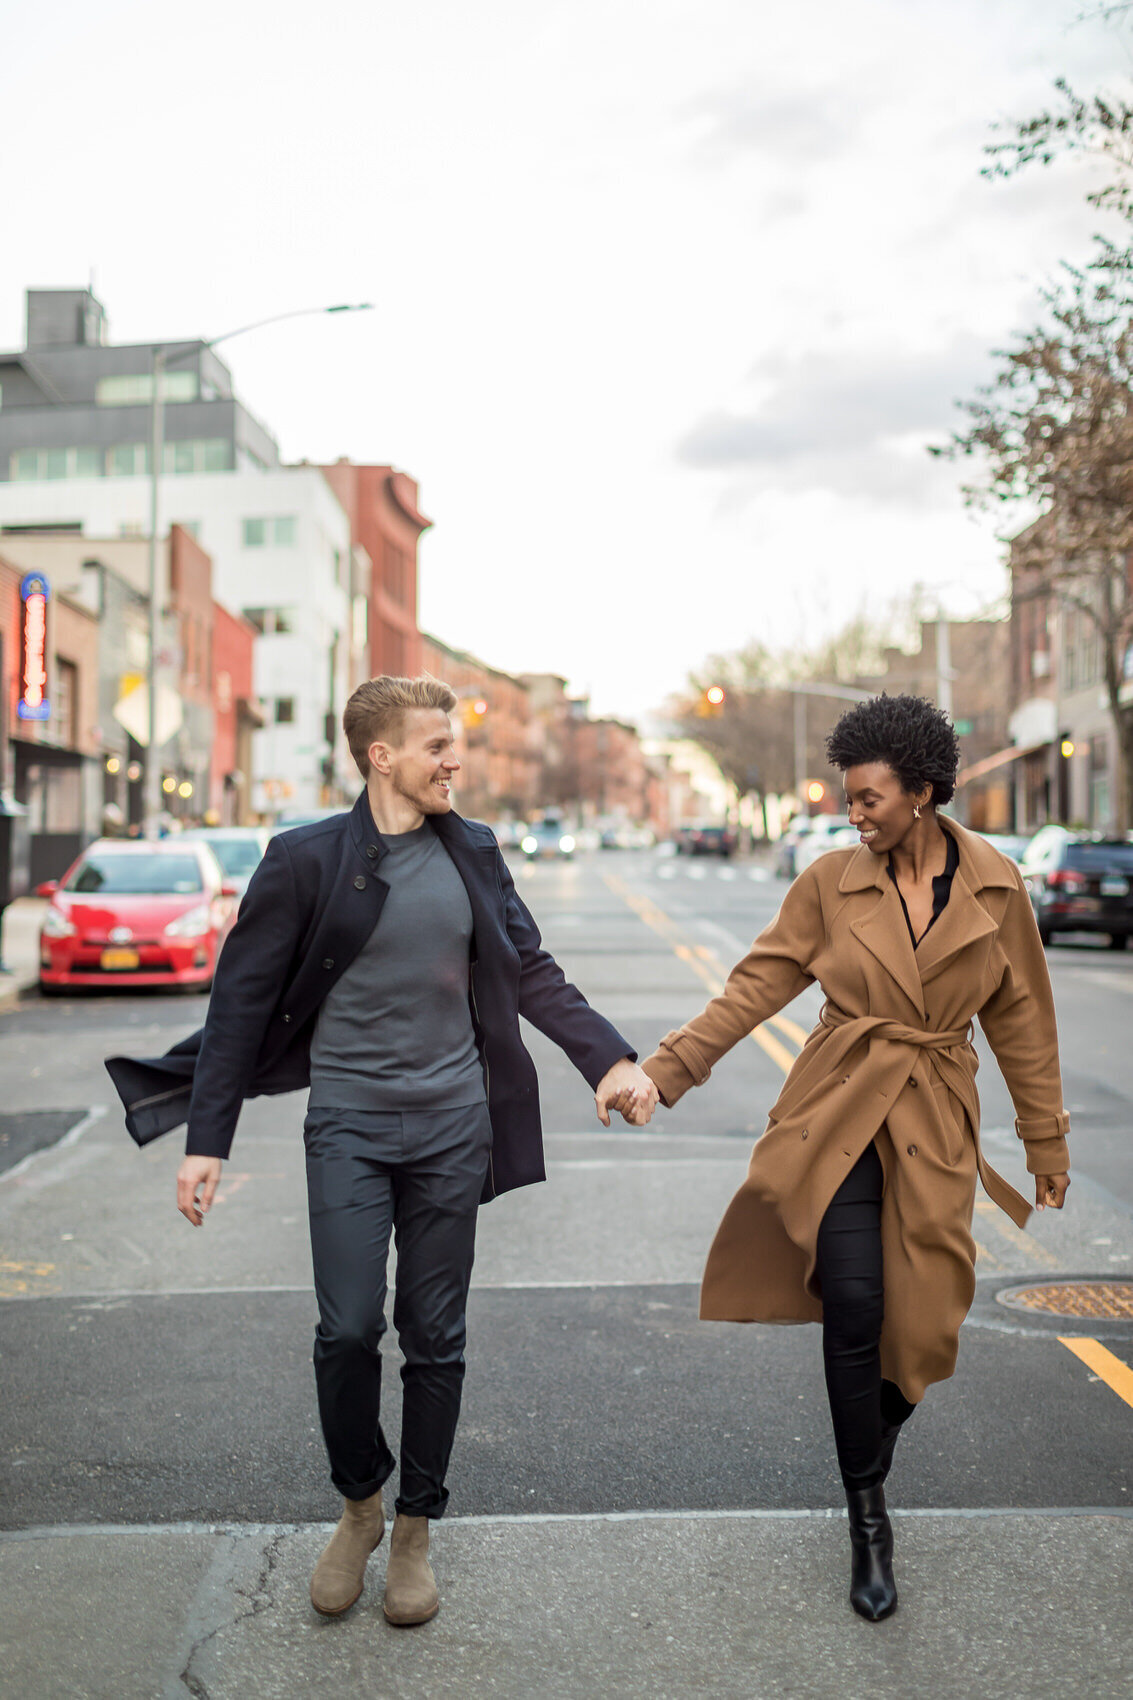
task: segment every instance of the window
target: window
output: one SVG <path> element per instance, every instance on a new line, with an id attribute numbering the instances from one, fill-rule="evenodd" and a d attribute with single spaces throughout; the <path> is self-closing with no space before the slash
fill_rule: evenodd
<path id="1" fill-rule="evenodd" d="M 130 476 L 148 473 L 150 460 L 148 444 L 127 444 L 116 446 L 109 451 L 107 462 L 107 473 L 111 476 Z"/>
<path id="2" fill-rule="evenodd" d="M 78 670 L 75 663 L 56 657 L 50 730 L 52 738 L 61 745 L 71 746 L 75 744 L 75 722 L 78 692 L 77 688 Z"/>
<path id="3" fill-rule="evenodd" d="M 176 474 L 192 474 L 195 470 L 197 445 L 191 441 L 171 444 L 166 447 L 172 450 L 172 471 Z M 166 464 L 168 469 L 169 454 L 166 454 Z"/>
<path id="4" fill-rule="evenodd" d="M 95 395 L 96 405 L 105 406 L 148 405 L 153 399 L 153 373 L 109 375 L 97 381 Z M 199 391 L 196 372 L 174 370 L 163 373 L 161 392 L 165 403 L 176 403 L 196 400 Z"/>
<path id="5" fill-rule="evenodd" d="M 294 698 L 278 698 L 275 702 L 275 711 L 274 718 L 276 724 L 290 724 L 294 722 Z"/>
<path id="6" fill-rule="evenodd" d="M 35 448 L 19 450 L 12 455 L 9 462 L 10 478 L 14 481 L 28 481 L 102 475 L 103 459 L 101 451 L 92 447 L 77 448 Z"/>
<path id="7" fill-rule="evenodd" d="M 292 608 L 262 608 L 252 607 L 241 609 L 242 615 L 262 635 L 291 635 L 296 627 L 296 611 Z"/>
<path id="8" fill-rule="evenodd" d="M 229 445 L 226 439 L 209 439 L 201 443 L 203 468 L 205 472 L 227 471 L 229 467 Z"/>
<path id="9" fill-rule="evenodd" d="M 270 544 L 280 547 L 293 547 L 296 540 L 297 522 L 293 516 L 275 516 L 264 518 L 252 518 L 243 520 L 243 541 L 245 547 L 262 547 Z"/>

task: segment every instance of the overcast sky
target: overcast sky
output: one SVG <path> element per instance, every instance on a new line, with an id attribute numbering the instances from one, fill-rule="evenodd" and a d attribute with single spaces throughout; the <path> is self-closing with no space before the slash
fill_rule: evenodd
<path id="1" fill-rule="evenodd" d="M 421 545 L 422 626 L 506 669 L 559 671 L 601 711 L 636 715 L 661 702 L 710 651 L 824 635 L 868 600 L 879 609 L 920 579 L 963 616 L 995 597 L 1004 581 L 994 522 L 963 510 L 954 468 L 931 462 L 923 449 L 959 421 L 952 404 L 990 374 L 989 351 L 1033 318 L 1037 286 L 1066 258 L 1082 258 L 1098 219 L 1083 203 L 1083 169 L 1057 168 L 1002 185 L 979 178 L 989 123 L 1037 111 L 1062 73 L 1085 93 L 1130 74 L 1124 39 L 1100 22 L 1073 25 L 1088 0 L 628 0 L 341 0 L 320 10 L 293 0 L 204 0 L 174 9 L 143 0 L 56 0 L 47 8 L 0 0 L 7 77 L 0 129 L 7 166 L 0 244 L 0 347 L 23 343 L 23 288 L 96 284 L 115 341 L 218 334 L 261 316 L 319 303 L 370 299 L 379 310 L 356 318 L 299 320 L 234 341 L 225 352 L 244 401 L 276 432 L 285 458 L 391 460 L 417 478 L 434 528 Z"/>

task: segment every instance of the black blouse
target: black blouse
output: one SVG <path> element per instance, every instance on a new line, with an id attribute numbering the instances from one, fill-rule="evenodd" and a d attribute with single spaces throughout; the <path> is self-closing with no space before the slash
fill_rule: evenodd
<path id="1" fill-rule="evenodd" d="M 946 866 L 943 873 L 933 878 L 933 901 L 932 916 L 921 938 L 925 937 L 949 901 L 953 877 L 958 868 L 959 860 L 958 842 L 953 835 L 945 831 L 946 843 Z M 888 860 L 888 872 L 896 887 L 912 943 L 915 950 L 921 941 L 915 936 L 905 900 L 897 880 L 891 855 Z"/>

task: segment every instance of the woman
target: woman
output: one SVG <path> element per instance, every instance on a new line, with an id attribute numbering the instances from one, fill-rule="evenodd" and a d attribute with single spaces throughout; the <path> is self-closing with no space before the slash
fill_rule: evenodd
<path id="1" fill-rule="evenodd" d="M 823 1323 L 824 1364 L 838 1460 L 848 1500 L 852 1556 L 850 1599 L 856 1612 L 874 1622 L 897 1607 L 884 1488 L 898 1434 L 930 1383 L 950 1377 L 975 1284 L 972 1220 L 976 1179 L 1020 1227 L 1031 1213 L 1025 1200 L 986 1163 L 978 1144 L 979 1111 L 970 1023 L 977 1015 L 1010 1089 L 1039 1207 L 1061 1208 L 1070 1179 L 1053 1004 L 1042 944 L 1018 868 L 982 839 L 936 813 L 953 795 L 959 748 L 948 718 L 925 699 L 881 695 L 843 714 L 827 741 L 829 759 L 843 774 L 850 824 L 860 831 L 861 847 L 827 853 L 797 878 L 775 919 L 701 1014 L 665 1039 L 644 1065 L 665 1105 L 674 1105 L 740 1039 L 817 980 L 826 996 L 820 1019 L 793 1066 L 710 1251 L 702 1289 L 701 1317 L 714 1320 Z"/>

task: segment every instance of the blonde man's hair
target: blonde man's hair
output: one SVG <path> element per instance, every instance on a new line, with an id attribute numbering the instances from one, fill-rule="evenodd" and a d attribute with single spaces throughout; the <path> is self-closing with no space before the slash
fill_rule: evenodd
<path id="1" fill-rule="evenodd" d="M 353 692 L 344 709 L 343 726 L 351 754 L 364 781 L 368 779 L 370 768 L 368 750 L 375 741 L 396 744 L 400 741 L 407 712 L 417 709 L 432 710 L 439 709 L 450 715 L 459 699 L 448 685 L 428 675 L 411 679 L 384 675 L 366 681 Z"/>

